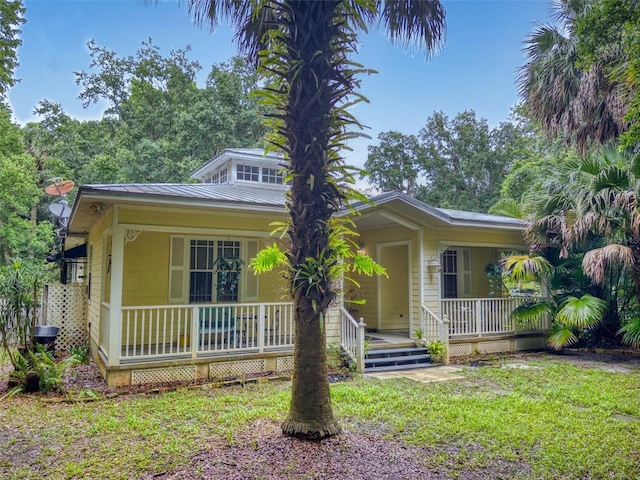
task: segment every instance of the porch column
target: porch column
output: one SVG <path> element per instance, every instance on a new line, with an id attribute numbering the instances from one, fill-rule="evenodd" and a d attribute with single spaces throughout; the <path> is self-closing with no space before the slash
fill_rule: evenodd
<path id="1" fill-rule="evenodd" d="M 108 336 L 108 366 L 116 366 L 120 364 L 120 360 L 122 344 L 122 288 L 123 282 L 124 240 L 125 228 L 118 226 L 113 229 L 112 238 L 111 270 L 110 293 L 110 322 Z M 105 278 L 106 272 L 102 272 L 102 278 Z M 106 264 L 109 269 L 109 261 L 107 260 Z"/>

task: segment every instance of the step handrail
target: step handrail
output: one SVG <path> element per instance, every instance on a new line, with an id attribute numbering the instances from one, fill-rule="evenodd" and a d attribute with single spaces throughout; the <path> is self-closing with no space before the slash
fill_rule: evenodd
<path id="1" fill-rule="evenodd" d="M 424 337 L 427 342 L 433 342 L 440 341 L 444 347 L 444 352 L 443 359 L 445 364 L 449 364 L 449 318 L 445 315 L 443 320 L 425 305 L 421 304 L 422 309 L 425 314 L 425 322 Z"/>
<path id="2" fill-rule="evenodd" d="M 362 317 L 358 323 L 353 317 L 343 306 L 340 307 L 342 320 L 341 319 L 342 328 L 341 345 L 342 349 L 351 359 L 355 363 L 357 373 L 364 373 L 365 345 L 365 335 L 366 325 Z"/>

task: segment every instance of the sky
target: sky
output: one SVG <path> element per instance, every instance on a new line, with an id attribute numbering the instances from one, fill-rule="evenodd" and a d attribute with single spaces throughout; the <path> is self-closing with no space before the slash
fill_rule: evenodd
<path id="1" fill-rule="evenodd" d="M 359 52 L 354 60 L 377 71 L 376 75 L 362 77 L 361 91 L 371 103 L 355 106 L 353 112 L 372 138 L 354 140 L 350 145 L 355 151 L 344 153 L 348 162 L 362 168 L 366 160 L 368 144 L 377 144 L 377 134 L 392 130 L 416 135 L 434 111 L 442 111 L 451 118 L 458 113 L 471 109 L 495 127 L 508 118 L 510 110 L 518 101 L 515 80 L 518 68 L 524 64 L 523 41 L 538 23 L 549 23 L 549 0 L 442 0 L 446 11 L 447 35 L 444 47 L 438 55 L 427 60 L 423 52 L 415 52 L 393 44 L 380 32 L 374 30 L 360 37 Z M 9 91 L 9 100 L 16 121 L 22 124 L 39 119 L 33 115 L 34 107 L 43 99 L 60 103 L 67 114 L 80 119 L 99 119 L 106 105 L 98 104 L 85 109 L 77 98 L 81 88 L 75 84 L 74 71 L 90 71 L 90 59 L 86 43 L 91 40 L 123 56 L 133 55 L 144 40 L 151 38 L 165 56 L 172 50 L 191 46 L 190 58 L 203 66 L 198 82 L 202 85 L 212 65 L 228 60 L 237 53 L 233 40 L 233 32 L 223 24 L 213 31 L 195 26 L 188 15 L 185 1 L 168 0 L 153 2 L 134 0 L 24 0 L 27 22 L 22 27 L 22 45 L 18 51 L 20 66 L 14 74 L 21 81 Z"/>

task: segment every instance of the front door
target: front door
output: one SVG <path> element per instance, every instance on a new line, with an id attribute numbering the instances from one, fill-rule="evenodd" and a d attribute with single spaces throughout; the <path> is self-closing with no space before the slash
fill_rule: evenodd
<path id="1" fill-rule="evenodd" d="M 378 297 L 379 301 L 378 312 L 378 330 L 389 331 L 397 331 L 410 332 L 410 286 L 409 243 L 400 244 L 380 245 L 378 252 L 378 261 L 387 270 L 388 278 L 380 275 Z"/>

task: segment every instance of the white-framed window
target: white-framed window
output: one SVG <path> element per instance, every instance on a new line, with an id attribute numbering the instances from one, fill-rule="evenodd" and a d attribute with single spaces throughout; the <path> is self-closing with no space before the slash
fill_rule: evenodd
<path id="1" fill-rule="evenodd" d="M 259 167 L 255 166 L 246 165 L 238 164 L 237 167 L 237 179 L 247 181 L 258 182 L 259 180 L 260 171 Z"/>
<path id="2" fill-rule="evenodd" d="M 169 302 L 174 303 L 205 303 L 255 301 L 258 296 L 258 279 L 247 267 L 248 261 L 256 255 L 259 243 L 255 240 L 232 240 L 193 238 L 178 236 L 171 236 L 170 256 Z M 242 259 L 240 263 L 228 260 L 234 258 Z"/>
<path id="3" fill-rule="evenodd" d="M 442 298 L 458 298 L 469 297 L 471 293 L 470 251 L 468 248 L 451 248 L 442 253 L 441 257 L 442 273 Z"/>
<path id="4" fill-rule="evenodd" d="M 227 168 L 224 168 L 220 170 L 219 175 L 219 182 L 216 182 L 222 184 L 227 183 L 228 179 L 228 175 Z"/>
<path id="5" fill-rule="evenodd" d="M 284 178 L 283 174 L 279 173 L 279 169 L 263 167 L 262 170 L 262 182 L 272 184 L 283 184 Z"/>

